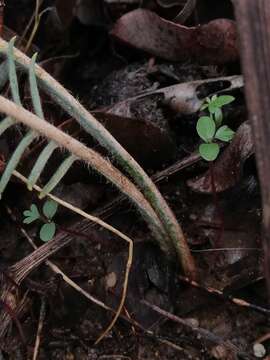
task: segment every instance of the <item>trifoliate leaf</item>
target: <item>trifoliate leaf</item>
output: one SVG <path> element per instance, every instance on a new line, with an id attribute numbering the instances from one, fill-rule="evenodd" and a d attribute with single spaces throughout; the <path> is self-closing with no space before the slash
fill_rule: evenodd
<path id="1" fill-rule="evenodd" d="M 55 201 L 51 200 L 48 200 L 44 203 L 43 208 L 43 213 L 48 219 L 52 219 L 57 211 L 58 205 Z"/>
<path id="2" fill-rule="evenodd" d="M 43 225 L 40 230 L 40 239 L 45 242 L 47 242 L 51 240 L 54 237 L 56 229 L 56 224 L 54 222 L 50 222 Z"/>
<path id="3" fill-rule="evenodd" d="M 216 131 L 215 138 L 222 141 L 227 142 L 231 141 L 233 139 L 235 132 L 232 130 L 226 125 L 225 125 L 221 127 Z"/>
<path id="4" fill-rule="evenodd" d="M 214 161 L 217 157 L 219 153 L 220 149 L 218 144 L 214 143 L 211 143 L 207 144 L 201 144 L 199 147 L 199 152 L 202 158 L 207 161 Z"/>
<path id="5" fill-rule="evenodd" d="M 40 215 L 37 206 L 34 204 L 33 203 L 30 207 L 30 210 L 25 210 L 23 213 L 23 215 L 25 216 L 25 220 L 24 218 L 23 223 L 28 224 L 29 224 L 40 218 Z"/>
<path id="6" fill-rule="evenodd" d="M 196 127 L 198 135 L 206 142 L 211 142 L 215 134 L 216 128 L 216 126 L 214 121 L 212 118 L 205 116 L 204 116 L 200 118 L 199 119 Z"/>

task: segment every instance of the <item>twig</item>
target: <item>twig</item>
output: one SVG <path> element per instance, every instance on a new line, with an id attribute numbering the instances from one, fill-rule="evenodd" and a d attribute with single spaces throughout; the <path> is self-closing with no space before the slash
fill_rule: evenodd
<path id="1" fill-rule="evenodd" d="M 35 18 L 34 26 L 31 33 L 24 51 L 26 52 L 24 53 L 28 53 L 29 50 L 32 44 L 34 38 L 38 29 L 40 22 L 42 16 L 47 12 L 52 10 L 52 7 L 49 7 L 45 9 L 39 13 L 39 7 L 41 5 L 38 5 L 38 7 L 36 9 L 34 18 Z M 39 2 L 39 0 L 35 0 L 37 1 L 37 5 Z"/>
<path id="2" fill-rule="evenodd" d="M 41 301 L 40 313 L 38 325 L 37 331 L 35 344 L 33 356 L 32 360 L 37 360 L 40 343 L 41 338 L 41 334 L 43 327 L 45 317 L 46 313 L 46 303 L 44 298 L 42 298 Z"/>
<path id="3" fill-rule="evenodd" d="M 266 315 L 270 315 L 270 309 L 265 308 L 261 306 L 253 304 L 244 300 L 240 298 L 236 298 L 230 295 L 225 294 L 221 291 L 217 289 L 210 287 L 206 287 L 201 285 L 195 281 L 180 275 L 178 275 L 179 279 L 184 282 L 187 283 L 192 286 L 200 289 L 207 292 L 208 293 L 216 296 L 223 299 L 231 302 L 239 306 L 246 307 L 248 308 L 264 314 Z"/>
<path id="4" fill-rule="evenodd" d="M 168 312 L 155 305 L 152 304 L 145 300 L 142 300 L 141 302 L 156 312 L 169 319 L 175 322 L 185 326 L 191 329 L 202 337 L 202 338 L 215 344 L 222 345 L 230 349 L 231 352 L 243 355 L 242 351 L 235 346 L 234 344 L 227 340 L 225 340 L 214 334 L 208 330 L 193 325 L 188 321 Z M 247 355 L 248 354 L 244 354 L 246 357 Z"/>
<path id="5" fill-rule="evenodd" d="M 115 314 L 116 314 L 116 310 L 115 310 L 108 306 L 103 302 L 91 295 L 83 289 L 68 277 L 59 267 L 49 260 L 45 260 L 45 264 L 55 273 L 60 275 L 66 283 L 77 291 L 84 296 L 93 303 L 102 308 Z M 135 326 L 144 332 L 145 334 L 161 343 L 166 345 L 178 351 L 186 353 L 186 350 L 179 346 L 169 341 L 169 340 L 158 337 L 155 333 L 150 330 L 146 329 L 141 325 L 137 322 L 133 320 L 129 317 L 122 314 L 120 314 L 120 318 L 128 322 L 131 326 Z M 20 230 L 22 234 L 26 237 L 29 242 L 34 249 L 38 249 L 32 239 L 25 230 L 20 225 Z M 8 210 L 13 219 L 14 216 L 8 208 Z"/>
<path id="6" fill-rule="evenodd" d="M 101 301 L 98 300 L 80 287 L 63 272 L 59 267 L 49 260 L 45 260 L 45 264 L 55 273 L 59 275 L 61 275 L 62 279 L 70 286 L 80 293 L 82 295 L 95 304 L 101 307 L 106 310 L 111 311 L 112 309 L 106 305 L 106 304 Z M 34 242 L 25 229 L 20 226 L 19 228 L 21 232 L 26 238 L 32 247 L 36 250 L 38 249 Z M 14 218 L 14 217 L 10 209 L 8 209 L 9 214 Z"/>
<path id="7" fill-rule="evenodd" d="M 115 234 L 124 240 L 128 243 L 128 258 L 125 273 L 121 298 L 120 302 L 115 315 L 109 326 L 106 329 L 99 337 L 96 342 L 96 344 L 102 340 L 112 328 L 116 322 L 121 312 L 125 302 L 127 292 L 129 275 L 133 257 L 133 241 L 129 237 L 125 235 L 121 232 L 110 225 L 106 223 L 100 219 L 93 216 L 89 214 L 59 198 L 49 193 L 47 196 L 61 205 L 82 216 L 96 223 L 97 223 L 111 232 Z M 26 184 L 27 184 L 27 178 L 26 178 L 16 171 L 12 173 Z M 38 191 L 43 191 L 40 187 L 34 184 L 33 188 Z"/>
<path id="8" fill-rule="evenodd" d="M 27 34 L 29 30 L 32 25 L 32 24 L 35 20 L 36 16 L 36 7 L 35 10 L 32 15 L 21 36 L 19 41 L 19 45 L 21 45 L 18 47 L 22 46 L 22 43 L 24 39 L 25 39 Z M 39 8 L 41 7 L 44 1 L 45 0 L 39 0 Z M 25 53 L 27 53 L 27 50 L 26 52 L 24 48 Z M 37 4 L 36 5 L 37 7 Z"/>

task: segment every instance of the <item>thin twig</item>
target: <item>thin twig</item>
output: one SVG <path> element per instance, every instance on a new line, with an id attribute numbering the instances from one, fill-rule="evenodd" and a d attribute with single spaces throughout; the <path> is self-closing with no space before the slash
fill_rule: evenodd
<path id="1" fill-rule="evenodd" d="M 45 263 L 53 272 L 60 275 L 66 283 L 77 291 L 84 296 L 93 303 L 102 308 L 115 314 L 116 314 L 116 310 L 106 305 L 105 303 L 91 295 L 83 289 L 67 276 L 59 267 L 49 260 L 46 260 Z M 159 342 L 172 348 L 175 350 L 186 353 L 188 352 L 185 349 L 176 344 L 175 344 L 168 340 L 158 336 L 150 330 L 145 328 L 137 322 L 133 320 L 129 317 L 122 314 L 120 314 L 120 318 L 128 322 L 132 327 L 135 326 L 144 332 L 148 337 L 153 338 Z M 20 226 L 20 231 L 26 238 L 34 249 L 38 249 L 31 237 L 28 234 L 25 229 Z M 14 217 L 9 209 L 7 210 L 14 219 Z"/>
<path id="2" fill-rule="evenodd" d="M 157 306 L 148 302 L 149 301 L 143 300 L 141 302 L 156 312 L 169 319 L 175 322 L 185 326 L 191 329 L 196 333 L 198 334 L 204 339 L 211 342 L 212 343 L 220 345 L 220 344 L 230 349 L 230 351 L 236 354 L 243 354 L 243 352 L 234 345 L 234 344 L 227 340 L 222 339 L 222 338 L 206 329 L 194 326 L 188 321 L 164 310 Z M 247 356 L 246 352 L 244 355 Z"/>
<path id="3" fill-rule="evenodd" d="M 128 258 L 125 273 L 121 298 L 120 302 L 115 315 L 109 326 L 106 329 L 99 337 L 96 341 L 96 344 L 102 340 L 112 328 L 116 322 L 121 312 L 125 302 L 127 292 L 129 275 L 132 263 L 133 255 L 133 241 L 127 236 L 121 232 L 110 225 L 106 223 L 100 219 L 93 216 L 89 214 L 67 202 L 51 194 L 48 194 L 48 197 L 55 201 L 59 204 L 84 217 L 96 223 L 97 223 L 111 232 L 115 234 L 124 240 L 128 243 Z M 27 185 L 27 178 L 26 178 L 16 171 L 14 171 L 13 174 Z M 43 191 L 40 187 L 34 184 L 33 188 L 37 191 Z"/>
<path id="4" fill-rule="evenodd" d="M 38 325 L 36 337 L 34 349 L 33 356 L 32 360 L 37 360 L 39 349 L 40 344 L 41 336 L 42 331 L 45 317 L 46 313 L 46 302 L 44 297 L 42 297 L 41 302 L 40 313 Z"/>
<path id="5" fill-rule="evenodd" d="M 239 306 L 248 308 L 264 314 L 269 316 L 270 314 L 270 309 L 248 302 L 245 300 L 240 298 L 236 298 L 230 295 L 224 294 L 223 291 L 210 287 L 206 287 L 190 279 L 180 275 L 178 275 L 179 279 L 184 282 L 192 286 L 207 292 L 208 293 L 218 297 L 219 298 L 229 301 Z"/>
<path id="6" fill-rule="evenodd" d="M 20 37 L 19 44 L 20 46 L 18 47 L 22 46 L 22 43 L 24 39 L 25 39 L 28 32 L 30 28 L 35 20 L 36 14 L 36 9 L 35 7 L 35 11 L 34 11 L 21 36 Z M 44 1 L 45 0 L 39 0 L 39 7 L 41 7 Z M 27 53 L 27 50 L 26 52 L 24 48 L 24 52 Z"/>

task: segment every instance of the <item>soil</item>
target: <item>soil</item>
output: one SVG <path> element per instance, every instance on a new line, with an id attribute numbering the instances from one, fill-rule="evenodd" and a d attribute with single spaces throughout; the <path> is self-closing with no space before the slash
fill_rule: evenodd
<path id="1" fill-rule="evenodd" d="M 116 19 L 140 5 L 126 1 L 105 1 L 97 22 L 91 20 L 85 25 L 75 16 L 67 17 L 75 5 L 66 1 L 66 25 L 59 24 L 55 9 L 43 15 L 34 42 L 40 52 L 40 59 L 46 69 L 65 86 L 107 127 L 153 178 L 163 171 L 162 179 L 157 185 L 182 226 L 198 268 L 198 284 L 189 282 L 184 277 L 178 261 L 174 258 L 168 259 L 157 246 L 144 220 L 129 202 L 117 200 L 106 213 L 104 207 L 119 196 L 118 191 L 91 170 L 79 164 L 72 167 L 54 191 L 55 194 L 89 213 L 100 214 L 113 226 L 129 236 L 134 242 L 134 252 L 127 296 L 121 317 L 100 343 L 95 342 L 112 320 L 112 312 L 92 302 L 69 285 L 44 262 L 38 266 L 16 287 L 12 282 L 15 265 L 34 251 L 22 230 L 22 226 L 38 247 L 43 244 L 39 237 L 40 223 L 23 225 L 23 212 L 35 203 L 41 211 L 44 202 L 17 180 L 12 179 L 1 202 L 0 251 L 1 281 L 12 286 L 16 306 L 1 300 L 2 310 L 11 307 L 16 315 L 16 307 L 25 296 L 27 300 L 18 315 L 19 324 L 13 319 L 0 343 L 0 359 L 32 359 L 41 309 L 44 305 L 44 317 L 37 359 L 71 360 L 136 359 L 171 359 L 255 359 L 254 343 L 261 343 L 262 358 L 267 359 L 270 352 L 269 329 L 269 311 L 263 268 L 261 237 L 261 201 L 255 159 L 252 154 L 238 162 L 239 177 L 232 173 L 229 188 L 215 196 L 190 187 L 188 181 L 205 174 L 210 165 L 199 158 L 182 167 L 181 162 L 197 151 L 199 140 L 196 130 L 196 122 L 200 113 L 183 114 L 175 113 L 156 90 L 182 83 L 240 74 L 239 62 L 221 65 L 199 63 L 194 61 L 170 62 L 117 42 L 108 34 Z M 81 288 L 111 308 L 117 309 L 121 296 L 128 251 L 127 243 L 100 227 L 93 227 L 91 223 L 59 206 L 55 219 L 58 239 L 70 239 L 68 244 L 49 256 L 49 260 Z M 46 118 L 58 126 L 67 121 L 63 128 L 116 163 L 114 159 L 46 97 L 42 95 Z M 5 7 L 4 24 L 20 36 L 34 11 L 36 1 L 28 0 L 21 1 L 9 0 Z M 211 1 L 206 1 L 187 24 L 196 26 L 200 20 L 205 22 L 223 16 L 232 19 L 230 1 L 225 1 L 219 10 L 211 8 Z M 247 119 L 242 89 L 238 89 L 237 99 L 225 113 L 225 119 L 235 130 Z M 26 130 L 18 126 L 0 137 L 0 153 L 7 160 Z M 24 174 L 28 173 L 42 144 L 40 139 L 28 150 L 18 168 Z M 44 184 L 64 157 L 63 151 L 54 155 L 40 182 Z M 170 19 L 172 10 L 159 8 L 155 1 L 144 1 L 144 6 Z M 20 77 L 20 88 L 25 102 L 30 109 L 27 79 Z M 41 8 L 59 6 L 62 1 L 45 0 Z M 178 170 L 170 171 L 176 164 Z"/>

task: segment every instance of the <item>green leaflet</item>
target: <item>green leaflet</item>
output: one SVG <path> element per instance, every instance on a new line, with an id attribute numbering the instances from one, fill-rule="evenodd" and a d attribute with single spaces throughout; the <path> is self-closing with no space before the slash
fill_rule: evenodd
<path id="1" fill-rule="evenodd" d="M 5 169 L 0 181 L 0 199 L 1 199 L 3 191 L 4 191 L 12 175 L 12 173 L 16 168 L 25 150 L 31 143 L 34 139 L 35 139 L 36 135 L 33 131 L 29 131 L 24 137 L 16 148 L 11 157 Z"/>
<path id="2" fill-rule="evenodd" d="M 15 122 L 12 118 L 8 117 L 4 118 L 0 123 L 0 136 L 10 127 L 15 124 Z"/>
<path id="3" fill-rule="evenodd" d="M 57 147 L 58 147 L 57 144 L 52 141 L 50 141 L 42 151 L 39 156 L 34 165 L 30 174 L 28 178 L 28 189 L 31 190 L 36 183 L 39 177 L 50 157 Z"/>
<path id="4" fill-rule="evenodd" d="M 42 151 L 37 160 L 29 176 L 28 189 L 31 190 L 36 183 L 40 175 L 53 152 L 57 148 L 57 144 L 51 141 Z M 36 79 L 35 70 L 35 66 L 37 54 L 34 54 L 31 60 L 29 71 L 29 78 L 31 97 L 33 105 L 35 112 L 40 118 L 44 118 L 39 92 Z"/>
<path id="5" fill-rule="evenodd" d="M 37 136 L 37 133 L 31 130 L 22 139 L 12 155 L 5 169 L 0 181 L 0 200 L 4 191 L 11 177 L 13 172 L 16 168 L 24 152 L 32 142 Z M 22 106 L 19 91 L 17 74 L 16 73 L 16 68 L 14 58 L 13 49 L 16 38 L 14 36 L 9 43 L 8 50 L 8 57 L 9 77 L 11 89 L 12 96 L 14 101 L 17 105 Z M 14 123 L 12 119 L 10 120 L 6 120 L 7 125 L 11 125 Z M 35 65 L 33 62 L 33 66 Z"/>
<path id="6" fill-rule="evenodd" d="M 30 89 L 31 97 L 35 113 L 36 113 L 36 115 L 43 119 L 44 119 L 44 115 L 43 112 L 37 84 L 35 72 L 35 66 L 37 55 L 37 53 L 35 53 L 32 58 L 29 70 L 29 77 Z"/>
<path id="7" fill-rule="evenodd" d="M 202 116 L 204 117 L 200 117 L 197 123 L 196 129 L 199 136 L 206 142 L 211 142 L 215 134 L 216 130 L 216 125 L 213 119 L 208 116 Z"/>
<path id="8" fill-rule="evenodd" d="M 63 177 L 72 165 L 77 159 L 74 155 L 70 155 L 69 157 L 64 160 L 51 178 L 44 187 L 42 192 L 40 193 L 39 198 L 41 199 L 43 198 L 49 193 L 53 190 Z"/>
<path id="9" fill-rule="evenodd" d="M 44 215 L 45 215 L 47 219 L 51 220 L 53 218 L 57 211 L 58 207 L 58 203 L 50 199 L 44 203 L 43 208 L 42 210 Z"/>
<path id="10" fill-rule="evenodd" d="M 50 223 L 43 224 L 40 230 L 39 236 L 40 234 L 40 238 L 43 242 L 47 242 L 49 241 L 54 237 L 56 230 L 56 224 L 53 222 L 48 222 Z"/>
<path id="11" fill-rule="evenodd" d="M 214 143 L 204 143 L 199 146 L 199 152 L 203 159 L 207 161 L 214 161 L 217 157 L 220 151 L 220 148 L 218 144 Z"/>
<path id="12" fill-rule="evenodd" d="M 23 223 L 28 224 L 29 224 L 35 221 L 40 218 L 39 210 L 35 204 L 32 204 L 30 208 L 30 210 L 25 210 L 23 213 L 23 215 L 25 216 L 25 220 L 24 218 Z"/>
<path id="13" fill-rule="evenodd" d="M 8 67 L 8 61 L 6 60 L 0 64 L 0 91 L 2 90 L 8 81 L 9 80 Z"/>
<path id="14" fill-rule="evenodd" d="M 14 101 L 17 105 L 22 106 L 21 100 L 20 98 L 18 82 L 14 58 L 14 54 L 13 50 L 16 37 L 13 37 L 10 41 L 8 45 L 8 62 L 9 78 L 12 96 L 12 97 Z"/>

